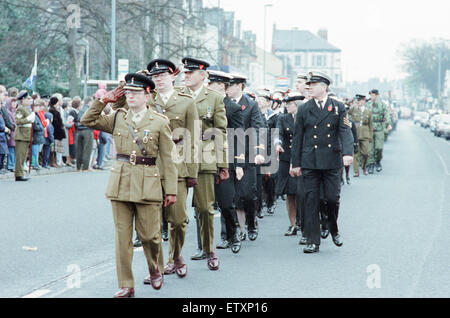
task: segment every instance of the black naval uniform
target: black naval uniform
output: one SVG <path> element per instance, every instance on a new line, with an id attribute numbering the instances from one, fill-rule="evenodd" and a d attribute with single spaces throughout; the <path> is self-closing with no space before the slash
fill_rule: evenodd
<path id="1" fill-rule="evenodd" d="M 237 157 L 239 157 L 238 150 L 240 149 L 244 149 L 244 144 L 243 139 L 237 138 L 228 138 L 229 149 L 229 171 L 230 179 L 215 185 L 215 192 L 216 200 L 220 209 L 221 213 L 222 230 L 221 233 L 222 239 L 232 244 L 232 250 L 235 254 L 240 250 L 234 245 L 240 242 L 237 233 L 237 225 L 236 207 L 233 199 L 236 194 L 236 182 L 237 182 L 235 169 L 238 167 L 245 168 L 245 163 L 238 163 Z M 227 96 L 224 99 L 228 124 L 227 128 L 238 129 L 244 129 L 244 127 L 241 107 Z"/>
<path id="2" fill-rule="evenodd" d="M 237 181 L 236 194 L 235 201 L 237 209 L 245 211 L 249 234 L 257 234 L 256 216 L 257 200 L 257 168 L 254 162 L 254 156 L 260 153 L 259 149 L 250 152 L 250 146 L 258 147 L 259 143 L 259 139 L 257 135 L 256 136 L 246 136 L 245 141 L 245 159 L 244 176 L 241 181 Z M 257 130 L 265 127 L 259 107 L 256 101 L 244 94 L 238 104 L 241 106 L 243 119 L 244 129 L 254 128 Z M 254 139 L 250 142 L 251 137 Z"/>
<path id="3" fill-rule="evenodd" d="M 276 183 L 275 191 L 278 196 L 287 195 L 297 195 L 297 183 L 298 177 L 293 177 L 289 175 L 290 168 L 292 144 L 294 133 L 295 124 L 293 115 L 288 113 L 284 114 L 280 114 L 278 119 L 277 128 L 279 129 L 280 139 L 281 145 L 284 151 L 283 153 L 279 154 L 279 170 L 277 178 Z"/>
<path id="4" fill-rule="evenodd" d="M 292 162 L 293 168 L 302 167 L 303 182 L 305 199 L 305 208 L 304 215 L 305 221 L 303 234 L 307 239 L 307 244 L 320 246 L 320 220 L 319 216 L 320 186 L 323 183 L 325 197 L 327 204 L 328 227 L 333 237 L 338 236 L 337 215 L 340 198 L 340 172 L 343 165 L 342 156 L 353 156 L 353 139 L 348 121 L 347 114 L 344 104 L 334 99 L 328 98 L 322 110 L 313 98 L 303 106 L 299 108 L 296 119 L 293 145 Z"/>
<path id="5" fill-rule="evenodd" d="M 257 212 L 262 213 L 263 197 L 263 192 L 265 199 L 267 208 L 269 213 L 273 214 L 273 209 L 275 202 L 275 188 L 276 174 L 272 174 L 269 176 L 265 176 L 263 167 L 268 167 L 272 164 L 269 159 L 272 157 L 272 148 L 273 142 L 272 129 L 277 129 L 278 114 L 272 111 L 270 115 L 265 114 L 261 114 L 262 119 L 266 129 L 266 133 L 260 136 L 266 136 L 266 146 L 264 150 L 263 150 L 267 159 L 265 163 L 261 166 L 257 168 L 257 192 L 258 196 L 257 205 Z"/>

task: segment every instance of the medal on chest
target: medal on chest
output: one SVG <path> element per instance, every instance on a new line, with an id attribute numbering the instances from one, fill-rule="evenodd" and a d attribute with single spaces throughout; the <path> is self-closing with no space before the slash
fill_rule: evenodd
<path id="1" fill-rule="evenodd" d="M 143 143 L 146 144 L 150 141 L 148 140 L 151 139 L 151 132 L 148 130 L 144 130 L 144 132 Z"/>

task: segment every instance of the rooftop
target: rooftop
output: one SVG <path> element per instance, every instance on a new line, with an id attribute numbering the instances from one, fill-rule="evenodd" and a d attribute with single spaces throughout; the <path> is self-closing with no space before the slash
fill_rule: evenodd
<path id="1" fill-rule="evenodd" d="M 295 29 L 287 30 L 279 30 L 275 29 L 273 35 L 273 48 L 274 52 L 302 51 L 320 51 L 337 52 L 341 52 L 341 49 L 338 48 L 331 44 L 326 40 L 316 35 L 309 31 L 305 30 L 299 30 Z"/>

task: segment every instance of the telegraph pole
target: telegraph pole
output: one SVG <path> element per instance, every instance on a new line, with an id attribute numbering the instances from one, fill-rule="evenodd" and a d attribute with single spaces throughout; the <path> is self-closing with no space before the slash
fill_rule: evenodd
<path id="1" fill-rule="evenodd" d="M 112 15 L 111 20 L 111 80 L 116 80 L 116 0 L 111 0 Z"/>

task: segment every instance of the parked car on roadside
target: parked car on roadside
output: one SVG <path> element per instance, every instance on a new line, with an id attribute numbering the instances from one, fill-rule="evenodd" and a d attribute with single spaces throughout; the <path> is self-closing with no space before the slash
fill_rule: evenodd
<path id="1" fill-rule="evenodd" d="M 450 139 L 450 116 L 448 113 L 441 118 L 437 124 L 436 129 L 436 136 L 441 137 L 443 137 L 447 139 Z"/>

